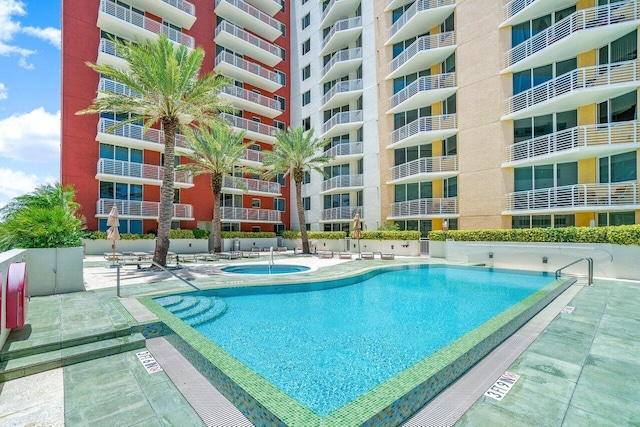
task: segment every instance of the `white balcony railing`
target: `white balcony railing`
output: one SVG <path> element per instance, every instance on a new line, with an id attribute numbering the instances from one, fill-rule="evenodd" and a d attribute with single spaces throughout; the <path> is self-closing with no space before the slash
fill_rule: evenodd
<path id="1" fill-rule="evenodd" d="M 108 39 L 102 38 L 100 40 L 99 48 L 99 52 L 103 53 L 120 58 L 124 60 L 118 53 L 116 49 L 116 43 Z"/>
<path id="2" fill-rule="evenodd" d="M 101 0 L 100 7 L 100 12 L 110 15 L 153 33 L 166 35 L 168 39 L 191 48 L 195 48 L 195 40 L 193 37 L 183 33 L 159 22 L 151 19 L 129 9 L 107 0 Z"/>
<path id="3" fill-rule="evenodd" d="M 216 57 L 215 62 L 215 66 L 223 62 L 256 75 L 279 85 L 284 85 L 281 75 L 277 74 L 270 70 L 257 64 L 250 62 L 227 51 L 222 51 Z"/>
<path id="4" fill-rule="evenodd" d="M 602 184 L 593 183 L 585 184 L 580 184 L 517 192 L 511 193 L 506 196 L 506 211 L 562 210 L 609 209 L 621 206 L 636 209 L 640 201 L 637 181 Z"/>
<path id="5" fill-rule="evenodd" d="M 143 180 L 156 181 L 162 181 L 164 177 L 164 168 L 160 166 L 102 158 L 98 160 L 97 169 L 97 174 L 112 175 L 122 177 L 135 178 Z M 193 180 L 191 175 L 185 171 L 176 171 L 174 174 L 174 183 L 192 184 Z"/>
<path id="6" fill-rule="evenodd" d="M 234 85 L 230 85 L 224 88 L 222 92 L 234 97 L 242 99 L 262 106 L 268 108 L 279 111 L 282 111 L 281 105 L 279 102 L 272 98 L 267 97 Z"/>
<path id="7" fill-rule="evenodd" d="M 160 202 L 137 201 L 106 199 L 98 199 L 96 205 L 96 215 L 108 215 L 114 205 L 116 205 L 120 216 L 129 217 L 152 218 L 159 218 Z M 173 204 L 173 219 L 193 219 L 193 209 L 192 205 L 182 204 Z"/>
<path id="8" fill-rule="evenodd" d="M 523 10 L 537 0 L 512 0 L 504 6 L 503 9 L 503 21 L 505 21 L 512 17 Z"/>
<path id="9" fill-rule="evenodd" d="M 456 44 L 456 39 L 454 30 L 449 32 L 441 33 L 433 35 L 429 35 L 420 37 L 403 51 L 398 56 L 394 58 L 389 66 L 391 73 L 400 67 L 420 52 L 444 47 L 453 46 Z"/>
<path id="10" fill-rule="evenodd" d="M 393 24 L 389 30 L 389 38 L 391 38 L 413 18 L 419 13 L 428 10 L 440 7 L 454 5 L 456 0 L 416 0 Z M 425 29 L 424 33 L 429 29 Z"/>
<path id="11" fill-rule="evenodd" d="M 163 2 L 168 4 L 180 10 L 189 14 L 190 15 L 195 16 L 195 6 L 187 1 L 183 0 L 162 0 Z"/>
<path id="12" fill-rule="evenodd" d="M 263 161 L 263 154 L 261 151 L 249 149 L 245 149 L 243 152 L 243 159 L 247 161 L 254 162 L 262 163 Z"/>
<path id="13" fill-rule="evenodd" d="M 118 94 L 123 95 L 139 97 L 139 95 L 131 90 L 128 86 L 118 82 L 111 79 L 106 78 L 102 77 L 99 81 L 99 85 L 98 90 L 104 92 L 109 92 Z"/>
<path id="14" fill-rule="evenodd" d="M 239 128 L 245 130 L 249 132 L 253 132 L 264 135 L 270 137 L 275 137 L 275 135 L 278 130 L 278 128 L 250 120 L 227 113 L 221 113 L 221 117 L 229 122 L 234 127 Z"/>
<path id="15" fill-rule="evenodd" d="M 363 206 L 347 206 L 345 207 L 340 207 L 325 209 L 321 210 L 321 221 L 344 220 L 353 220 L 356 213 L 359 213 L 361 219 L 365 219 L 364 218 Z"/>
<path id="16" fill-rule="evenodd" d="M 342 175 L 331 178 L 326 180 L 322 182 L 322 186 L 321 191 L 324 192 L 334 189 L 338 188 L 342 188 L 363 187 L 363 174 L 355 174 L 353 175 Z"/>
<path id="17" fill-rule="evenodd" d="M 245 13 L 255 18 L 282 33 L 284 26 L 282 23 L 256 8 L 251 5 L 240 0 L 216 0 L 215 5 L 216 9 L 222 1 L 235 7 Z"/>
<path id="18" fill-rule="evenodd" d="M 324 134 L 334 127 L 341 124 L 346 124 L 359 122 L 363 121 L 363 117 L 362 110 L 357 110 L 355 111 L 339 112 L 334 115 L 328 120 L 323 124 L 322 130 L 322 134 Z"/>
<path id="19" fill-rule="evenodd" d="M 338 144 L 332 147 L 324 152 L 324 156 L 331 157 L 354 155 L 363 154 L 363 142 L 351 142 L 349 143 L 344 143 Z"/>
<path id="20" fill-rule="evenodd" d="M 228 33 L 256 47 L 280 58 L 284 58 L 284 49 L 266 41 L 250 33 L 228 21 L 222 21 L 216 28 L 215 34 L 216 38 L 222 31 Z"/>
<path id="21" fill-rule="evenodd" d="M 256 179 L 242 178 L 225 176 L 223 179 L 223 188 L 234 189 L 251 192 L 270 193 L 274 195 L 281 195 L 281 188 L 280 183 Z"/>
<path id="22" fill-rule="evenodd" d="M 337 21 L 332 27 L 328 34 L 324 38 L 321 45 L 321 49 L 324 49 L 331 40 L 335 34 L 344 31 L 356 28 L 362 27 L 362 18 L 359 16 L 350 18 Z"/>
<path id="23" fill-rule="evenodd" d="M 457 128 L 457 121 L 456 114 L 452 114 L 448 115 L 421 117 L 396 130 L 391 133 L 391 144 L 394 144 L 412 136 L 422 133 Z"/>
<path id="24" fill-rule="evenodd" d="M 457 198 L 453 197 L 454 198 L 431 198 L 419 199 L 401 202 L 396 202 L 391 204 L 391 211 L 390 216 L 395 218 L 408 217 L 435 216 L 443 216 L 454 215 L 458 213 Z"/>
<path id="25" fill-rule="evenodd" d="M 362 48 L 357 48 L 347 49 L 338 51 L 333 55 L 329 61 L 323 68 L 322 72 L 322 76 L 326 75 L 329 71 L 336 63 L 358 59 L 362 59 Z"/>
<path id="26" fill-rule="evenodd" d="M 448 73 L 442 74 L 421 77 L 416 80 L 394 95 L 391 99 L 391 108 L 393 108 L 410 98 L 421 92 L 440 89 L 454 88 L 456 85 L 455 73 Z"/>
<path id="27" fill-rule="evenodd" d="M 416 175 L 432 173 L 453 172 L 457 171 L 457 156 L 428 157 L 416 159 L 406 163 L 396 166 L 391 169 L 392 180 L 395 180 L 405 178 Z"/>
<path id="28" fill-rule="evenodd" d="M 513 162 L 526 160 L 542 156 L 547 156 L 561 153 L 571 150 L 585 149 L 595 147 L 611 146 L 615 144 L 638 143 L 640 135 L 637 121 L 629 121 L 603 124 L 580 126 L 567 129 L 547 135 L 515 143 L 507 147 L 506 162 Z"/>
<path id="29" fill-rule="evenodd" d="M 544 102 L 576 91 L 623 83 L 638 82 L 640 77 L 639 64 L 636 60 L 582 68 L 574 70 L 513 96 L 505 101 L 505 116 Z"/>
<path id="30" fill-rule="evenodd" d="M 132 124 L 125 124 L 115 129 L 109 130 L 113 125 L 114 127 L 118 122 L 112 119 L 100 118 L 97 127 L 97 132 L 145 142 L 158 144 L 164 146 L 164 133 L 160 130 L 151 128 L 144 131 L 143 126 Z M 175 143 L 177 147 L 185 147 L 186 139 L 183 135 L 176 135 Z"/>
<path id="31" fill-rule="evenodd" d="M 625 2 L 618 2 L 592 8 L 578 10 L 560 21 L 514 47 L 505 53 L 504 62 L 504 67 L 507 68 L 540 51 L 566 37 L 578 31 L 610 25 L 624 22 L 633 21 L 638 19 L 638 7 L 637 0 L 632 0 Z"/>
<path id="32" fill-rule="evenodd" d="M 329 100 L 339 93 L 344 93 L 363 89 L 362 79 L 354 79 L 356 80 L 342 81 L 336 82 L 327 93 L 323 96 L 322 101 L 322 105 L 326 104 Z"/>
<path id="33" fill-rule="evenodd" d="M 221 217 L 223 221 L 252 222 L 270 222 L 281 223 L 281 211 L 274 210 L 246 208 L 221 207 Z"/>

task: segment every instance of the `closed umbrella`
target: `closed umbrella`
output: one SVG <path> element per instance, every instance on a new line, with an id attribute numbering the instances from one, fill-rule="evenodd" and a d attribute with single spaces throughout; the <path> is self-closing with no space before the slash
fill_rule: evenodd
<path id="1" fill-rule="evenodd" d="M 362 236 L 361 222 L 359 213 L 356 213 L 353 222 L 353 232 L 352 234 L 353 238 L 357 239 L 358 247 L 358 252 L 359 254 L 358 259 L 361 259 L 360 244 L 360 240 Z"/>
<path id="2" fill-rule="evenodd" d="M 116 205 L 114 205 L 111 210 L 108 216 L 107 221 L 107 225 L 111 227 L 107 231 L 107 239 L 112 241 L 112 260 L 116 260 L 115 259 L 116 240 L 120 240 L 119 229 L 118 230 L 119 225 L 118 212 Z"/>

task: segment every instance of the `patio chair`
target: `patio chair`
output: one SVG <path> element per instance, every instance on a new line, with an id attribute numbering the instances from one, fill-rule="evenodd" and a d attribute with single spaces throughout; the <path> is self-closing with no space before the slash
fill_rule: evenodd
<path id="1" fill-rule="evenodd" d="M 196 260 L 211 261 L 216 261 L 220 258 L 218 254 L 214 253 L 202 253 L 198 254 L 195 254 Z"/>
<path id="2" fill-rule="evenodd" d="M 381 259 L 384 260 L 393 260 L 395 259 L 395 255 L 392 253 L 382 253 L 381 255 Z"/>
<path id="3" fill-rule="evenodd" d="M 339 255 L 339 259 L 352 259 L 352 255 L 351 252 L 340 252 Z"/>
<path id="4" fill-rule="evenodd" d="M 122 253 L 116 252 L 105 252 L 104 254 L 104 258 L 108 261 L 116 263 L 117 262 L 121 262 L 124 260 L 124 256 Z"/>
<path id="5" fill-rule="evenodd" d="M 363 259 L 372 260 L 374 259 L 374 253 L 372 252 L 361 252 L 360 256 L 362 260 Z"/>
<path id="6" fill-rule="evenodd" d="M 333 251 L 322 251 L 318 253 L 318 258 L 324 259 L 328 259 L 333 258 Z"/>

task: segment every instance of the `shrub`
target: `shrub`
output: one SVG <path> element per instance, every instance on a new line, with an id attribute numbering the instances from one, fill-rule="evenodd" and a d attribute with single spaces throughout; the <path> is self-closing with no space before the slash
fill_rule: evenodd
<path id="1" fill-rule="evenodd" d="M 397 231 L 371 230 L 363 230 L 362 233 L 362 239 L 371 240 L 419 240 L 421 236 L 420 232 L 415 230 Z M 353 231 L 350 236 L 353 238 Z"/>
<path id="2" fill-rule="evenodd" d="M 321 231 L 308 231 L 307 234 L 309 240 L 338 240 L 346 238 L 346 232 L 340 231 L 333 231 L 329 232 Z M 287 230 L 282 232 L 282 238 L 292 240 L 300 239 L 301 237 L 300 231 L 291 230 Z"/>
<path id="3" fill-rule="evenodd" d="M 225 239 L 246 238 L 250 239 L 253 238 L 272 238 L 276 236 L 276 232 L 240 232 L 231 231 L 227 232 L 221 232 L 221 238 Z"/>

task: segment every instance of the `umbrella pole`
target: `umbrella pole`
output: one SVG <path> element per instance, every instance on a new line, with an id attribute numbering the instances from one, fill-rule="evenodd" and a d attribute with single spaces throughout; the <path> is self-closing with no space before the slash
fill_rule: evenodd
<path id="1" fill-rule="evenodd" d="M 358 255 L 359 253 L 358 257 L 359 261 L 361 258 L 360 243 L 360 239 L 357 239 L 358 247 Z"/>

